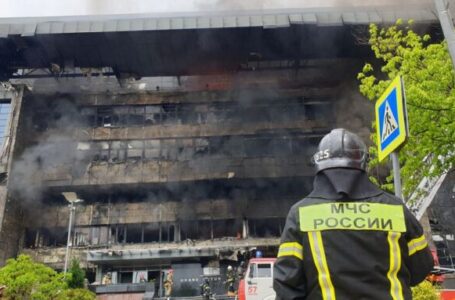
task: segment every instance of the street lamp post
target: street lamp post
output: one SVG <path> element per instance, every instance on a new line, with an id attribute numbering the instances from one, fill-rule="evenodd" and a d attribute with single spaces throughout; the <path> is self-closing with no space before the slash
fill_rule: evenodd
<path id="1" fill-rule="evenodd" d="M 78 198 L 75 192 L 64 192 L 62 194 L 69 203 L 70 214 L 69 217 L 68 230 L 67 241 L 65 257 L 64 270 L 64 274 L 68 273 L 67 272 L 68 266 L 69 254 L 71 239 L 71 234 L 73 218 L 73 215 L 75 211 L 75 204 L 83 202 L 83 200 L 79 199 Z"/>

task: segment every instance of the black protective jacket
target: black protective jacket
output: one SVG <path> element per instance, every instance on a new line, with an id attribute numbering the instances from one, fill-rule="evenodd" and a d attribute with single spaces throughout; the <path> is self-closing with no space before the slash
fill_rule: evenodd
<path id="1" fill-rule="evenodd" d="M 397 300 L 412 299 L 410 287 L 424 280 L 433 267 L 433 259 L 424 236 L 422 227 L 400 199 L 382 191 L 370 182 L 365 172 L 351 169 L 329 169 L 316 174 L 313 193 L 294 205 L 290 210 L 282 236 L 277 260 L 274 267 L 274 288 L 277 294 L 277 299 L 290 300 L 295 299 L 318 300 L 354 300 L 383 300 L 390 299 Z"/>

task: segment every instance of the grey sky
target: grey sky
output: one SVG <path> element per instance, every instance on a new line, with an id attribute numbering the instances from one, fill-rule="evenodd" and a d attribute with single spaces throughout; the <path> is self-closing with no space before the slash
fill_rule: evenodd
<path id="1" fill-rule="evenodd" d="M 393 6 L 398 5 L 402 7 L 406 5 L 417 6 L 432 4 L 432 0 L 0 0 L 0 18 L 64 16 L 135 14 L 167 15 L 172 14 L 194 14 L 203 11 L 217 13 L 222 13 L 228 11 L 255 10 L 273 10 L 306 9 L 337 6 L 338 7 L 363 6 Z"/>

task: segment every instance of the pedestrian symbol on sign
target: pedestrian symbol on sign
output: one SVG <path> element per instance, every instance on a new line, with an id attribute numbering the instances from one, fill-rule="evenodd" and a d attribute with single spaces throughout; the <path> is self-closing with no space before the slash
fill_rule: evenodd
<path id="1" fill-rule="evenodd" d="M 386 101 L 385 106 L 385 110 L 382 129 L 381 138 L 382 141 L 386 140 L 398 127 L 398 123 L 392 111 L 388 102 L 389 101 Z"/>

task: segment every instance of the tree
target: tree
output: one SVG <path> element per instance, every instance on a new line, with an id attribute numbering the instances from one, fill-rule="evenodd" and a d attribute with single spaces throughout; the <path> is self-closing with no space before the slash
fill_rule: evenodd
<path id="1" fill-rule="evenodd" d="M 438 294 L 438 289 L 434 286 L 428 281 L 424 280 L 426 281 L 424 281 L 418 285 L 412 288 L 412 296 L 413 300 L 439 300 L 440 298 Z"/>
<path id="2" fill-rule="evenodd" d="M 6 286 L 5 295 L 7 300 L 26 300 L 31 299 L 35 300 L 55 299 L 63 290 L 67 289 L 67 284 L 62 275 L 52 269 L 42 264 L 34 262 L 29 256 L 21 255 L 16 259 L 9 259 L 4 267 L 0 269 L 0 284 Z"/>
<path id="3" fill-rule="evenodd" d="M 66 277 L 61 273 L 57 272 L 43 264 L 35 262 L 28 255 L 21 255 L 16 259 L 9 259 L 4 267 L 0 269 L 0 285 L 6 286 L 4 297 L 7 300 L 94 300 L 96 295 L 85 289 L 70 289 L 68 285 L 73 279 L 73 273 L 68 273 Z M 73 265 L 76 263 L 73 260 Z"/>
<path id="4" fill-rule="evenodd" d="M 84 270 L 80 268 L 79 262 L 77 259 L 73 259 L 70 267 L 69 272 L 71 275 L 68 279 L 68 286 L 73 289 L 79 288 L 83 288 L 84 286 L 85 272 Z"/>
<path id="5" fill-rule="evenodd" d="M 95 298 L 95 294 L 90 291 L 85 289 L 78 288 L 76 289 L 70 289 L 63 291 L 63 293 L 58 296 L 56 300 L 94 300 Z"/>
<path id="6" fill-rule="evenodd" d="M 378 70 L 369 63 L 365 64 L 362 71 L 357 75 L 360 82 L 360 92 L 372 101 L 376 101 L 395 77 L 400 74 L 404 79 L 409 123 L 409 138 L 406 144 L 400 151 L 399 156 L 403 186 L 403 194 L 406 200 L 411 194 L 424 176 L 436 177 L 454 167 L 455 156 L 455 76 L 445 42 L 432 42 L 429 35 L 420 36 L 411 29 L 411 21 L 405 27 L 400 19 L 396 24 L 387 28 L 380 28 L 372 23 L 369 28 L 369 44 L 381 66 Z M 369 148 L 373 159 L 369 167 L 375 167 L 379 165 L 377 158 L 377 146 Z M 391 174 L 384 182 L 377 182 L 384 188 L 391 190 L 393 178 Z M 376 144 L 376 132 L 370 137 Z M 372 125 L 375 132 L 376 123 Z"/>

